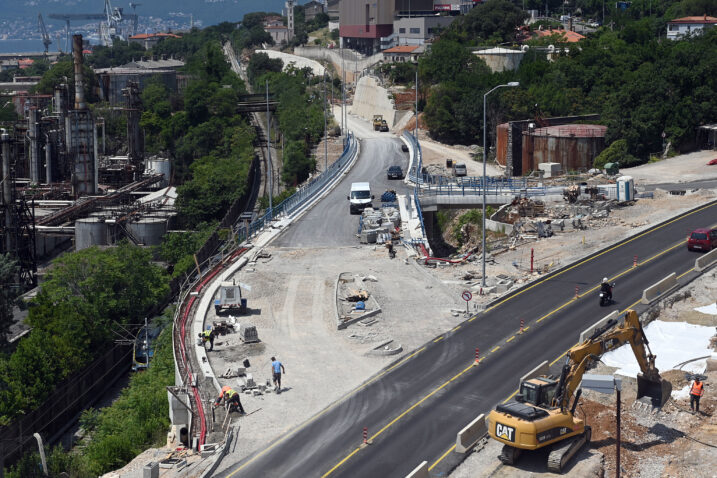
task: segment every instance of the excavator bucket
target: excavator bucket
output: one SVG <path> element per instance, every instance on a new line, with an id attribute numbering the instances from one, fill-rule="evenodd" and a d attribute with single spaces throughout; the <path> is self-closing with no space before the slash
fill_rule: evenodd
<path id="1" fill-rule="evenodd" d="M 637 395 L 636 400 L 652 406 L 653 408 L 660 409 L 667 401 L 671 397 L 672 385 L 669 381 L 663 379 L 655 380 L 650 379 L 638 373 L 637 380 Z"/>

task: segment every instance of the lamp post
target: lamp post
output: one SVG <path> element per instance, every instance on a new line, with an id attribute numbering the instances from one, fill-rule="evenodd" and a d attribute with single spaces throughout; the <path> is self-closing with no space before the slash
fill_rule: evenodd
<path id="1" fill-rule="evenodd" d="M 273 167 L 271 157 L 271 135 L 270 118 L 269 99 L 268 78 L 265 83 L 266 87 L 266 104 L 267 126 L 267 148 L 268 170 L 269 194 L 269 215 L 270 221 L 273 217 Z"/>
<path id="2" fill-rule="evenodd" d="M 327 98 L 326 87 L 326 70 L 324 70 L 323 81 L 323 105 L 324 127 L 325 165 L 324 170 L 325 171 L 327 170 L 328 154 L 328 138 L 327 123 L 326 102 Z"/>
<path id="3" fill-rule="evenodd" d="M 486 101 L 489 94 L 498 89 L 504 87 L 515 87 L 519 86 L 519 82 L 509 82 L 509 83 L 496 86 L 484 94 L 483 105 L 483 167 L 482 190 L 482 287 L 486 287 L 486 235 L 485 231 L 486 227 L 486 181 L 487 145 L 486 140 L 487 136 L 486 113 Z"/>
<path id="4" fill-rule="evenodd" d="M 417 133 L 418 127 L 418 113 L 419 115 L 418 108 L 418 64 L 416 61 L 415 66 L 416 66 L 415 81 L 415 88 L 416 92 L 415 97 L 415 121 L 414 136 L 416 139 L 416 141 L 418 141 L 418 137 Z"/>

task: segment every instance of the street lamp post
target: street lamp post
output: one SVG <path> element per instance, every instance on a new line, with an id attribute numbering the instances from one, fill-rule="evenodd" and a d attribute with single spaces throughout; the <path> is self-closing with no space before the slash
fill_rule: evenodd
<path id="1" fill-rule="evenodd" d="M 418 63 L 415 63 L 416 68 L 415 79 L 415 88 L 416 92 L 415 97 L 415 121 L 414 136 L 416 139 L 416 141 L 418 141 L 418 137 L 417 133 L 418 127 L 418 113 L 419 115 L 418 108 Z"/>
<path id="2" fill-rule="evenodd" d="M 267 152 L 268 166 L 269 198 L 269 215 L 270 221 L 273 217 L 273 167 L 271 157 L 271 133 L 270 118 L 269 99 L 268 78 L 266 81 L 266 104 L 267 126 Z"/>
<path id="3" fill-rule="evenodd" d="M 328 155 L 328 140 L 327 121 L 326 102 L 327 98 L 326 87 L 326 70 L 324 70 L 323 81 L 323 90 L 324 95 L 323 102 L 324 129 L 325 163 L 324 171 L 328 170 L 327 169 Z"/>
<path id="4" fill-rule="evenodd" d="M 486 140 L 487 136 L 486 111 L 486 101 L 489 94 L 498 89 L 504 87 L 515 87 L 519 86 L 519 82 L 509 82 L 509 83 L 496 86 L 484 94 L 483 105 L 483 167 L 482 190 L 482 287 L 486 287 L 486 211 L 486 175 L 487 153 L 487 144 Z"/>

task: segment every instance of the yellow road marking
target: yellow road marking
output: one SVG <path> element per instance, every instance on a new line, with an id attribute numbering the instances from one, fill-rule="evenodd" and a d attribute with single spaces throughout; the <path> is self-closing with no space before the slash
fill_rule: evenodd
<path id="1" fill-rule="evenodd" d="M 348 455 L 322 476 L 321 478 L 324 478 L 328 476 L 341 466 L 349 459 L 360 450 L 360 448 L 356 448 Z"/>
<path id="2" fill-rule="evenodd" d="M 677 279 L 680 279 L 681 278 L 690 272 L 691 272 L 695 269 L 693 268 L 690 269 L 682 274 L 678 276 L 677 275 Z"/>
<path id="3" fill-rule="evenodd" d="M 511 336 L 508 340 L 507 338 L 506 343 L 508 343 L 512 341 L 514 338 L 515 340 L 515 335 Z"/>
<path id="4" fill-rule="evenodd" d="M 517 388 L 509 397 L 505 399 L 502 403 L 506 403 L 507 402 L 516 395 L 519 391 Z"/>
<path id="5" fill-rule="evenodd" d="M 450 453 L 455 449 L 456 445 L 455 444 L 450 448 L 435 462 L 427 469 L 430 471 L 436 466 Z"/>
<path id="6" fill-rule="evenodd" d="M 526 326 L 523 330 L 525 333 L 530 327 L 529 325 L 527 328 Z"/>
<path id="7" fill-rule="evenodd" d="M 529 290 L 547 281 L 557 277 L 577 267 L 595 259 L 603 255 L 627 244 L 646 235 L 656 231 L 693 214 L 697 213 L 709 208 L 717 205 L 717 203 L 711 203 L 675 218 L 674 219 L 642 233 L 629 239 L 586 259 L 577 263 L 572 266 L 561 271 L 550 277 L 535 283 L 495 304 L 483 312 L 486 313 L 495 308 Z"/>
<path id="8" fill-rule="evenodd" d="M 476 316 L 474 316 L 468 320 L 468 322 L 472 322 L 474 320 L 478 318 L 477 314 Z"/>
<path id="9" fill-rule="evenodd" d="M 441 336 L 437 338 L 433 341 L 435 343 L 441 341 L 439 340 L 443 340 L 443 338 L 445 337 Z"/>
<path id="10" fill-rule="evenodd" d="M 490 353 L 494 353 L 496 351 L 501 347 L 499 346 L 497 346 L 493 348 L 490 352 Z"/>
<path id="11" fill-rule="evenodd" d="M 344 395 L 343 397 L 296 428 L 297 432 L 315 421 L 325 414 L 345 401 L 355 393 L 365 388 L 393 369 L 401 365 L 423 351 L 427 348 L 424 346 L 389 368 L 380 373 L 365 383 Z M 233 472 L 226 477 L 230 478 L 256 460 L 287 439 L 294 433 L 290 433 L 285 435 L 251 458 Z M 358 451 L 358 448 L 341 462 L 341 464 Z M 333 472 L 340 464 L 331 469 Z"/>
<path id="12" fill-rule="evenodd" d="M 450 330 L 452 331 L 450 332 L 455 331 L 461 328 L 461 325 L 459 325 L 457 326 Z"/>
<path id="13" fill-rule="evenodd" d="M 681 219 L 716 205 L 716 204 L 709 204 L 683 215 L 621 243 L 614 246 L 559 272 L 528 287 L 484 310 L 483 315 L 510 300 L 549 280 L 559 276 L 575 268 L 648 234 L 656 231 Z M 428 394 L 386 425 L 381 430 L 371 437 L 371 441 L 378 436 L 412 410 L 451 382 L 482 361 L 484 357 L 480 359 Z M 328 472 L 321 477 L 324 478 L 329 475 L 344 463 L 360 449 L 357 448 Z M 539 322 L 577 300 L 573 298 L 536 321 Z M 642 265 L 677 247 L 686 241 L 681 242 L 665 250 L 638 264 Z M 429 468 L 429 471 L 441 462 L 455 446 L 450 449 Z M 550 363 L 551 367 L 566 354 L 567 350 Z M 582 294 L 583 296 L 597 289 L 600 286 L 596 286 Z M 502 403 L 509 401 L 518 391 L 517 390 Z M 627 308 L 626 311 L 641 301 L 639 300 Z M 412 356 L 409 356 L 403 361 L 390 368 L 394 368 Z M 469 321 L 473 320 L 479 316 L 473 316 Z M 451 331 L 457 330 L 461 326 L 458 326 Z M 529 327 L 525 327 L 523 331 L 527 331 Z M 625 272 L 615 277 L 623 276 Z M 377 376 L 374 380 L 388 371 Z M 497 347 L 490 352 L 496 351 Z M 424 347 L 416 353 L 426 348 Z"/>

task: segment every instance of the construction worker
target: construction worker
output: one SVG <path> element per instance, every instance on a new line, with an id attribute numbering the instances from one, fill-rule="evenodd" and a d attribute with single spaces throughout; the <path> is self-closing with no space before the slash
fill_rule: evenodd
<path id="1" fill-rule="evenodd" d="M 246 414 L 240 401 L 239 393 L 234 390 L 228 386 L 223 386 L 220 394 L 217 398 L 214 403 L 214 407 L 218 406 L 222 401 L 223 398 L 225 405 L 229 407 L 229 412 L 239 411 L 239 413 L 243 415 Z"/>
<path id="2" fill-rule="evenodd" d="M 696 376 L 690 388 L 690 406 L 691 410 L 699 412 L 699 403 L 700 399 L 703 394 L 704 385 L 699 376 Z"/>
<path id="3" fill-rule="evenodd" d="M 213 345 L 215 334 L 214 335 L 214 330 L 210 327 L 203 331 L 204 332 L 199 333 L 199 337 L 202 339 L 202 343 L 206 346 L 206 342 L 210 342 L 210 347 L 209 351 L 213 351 Z"/>
<path id="4" fill-rule="evenodd" d="M 282 371 L 285 375 L 285 369 L 282 363 L 272 356 L 271 358 L 272 364 L 271 364 L 273 376 L 273 382 L 275 386 L 275 391 L 280 394 L 281 390 L 281 379 Z"/>

